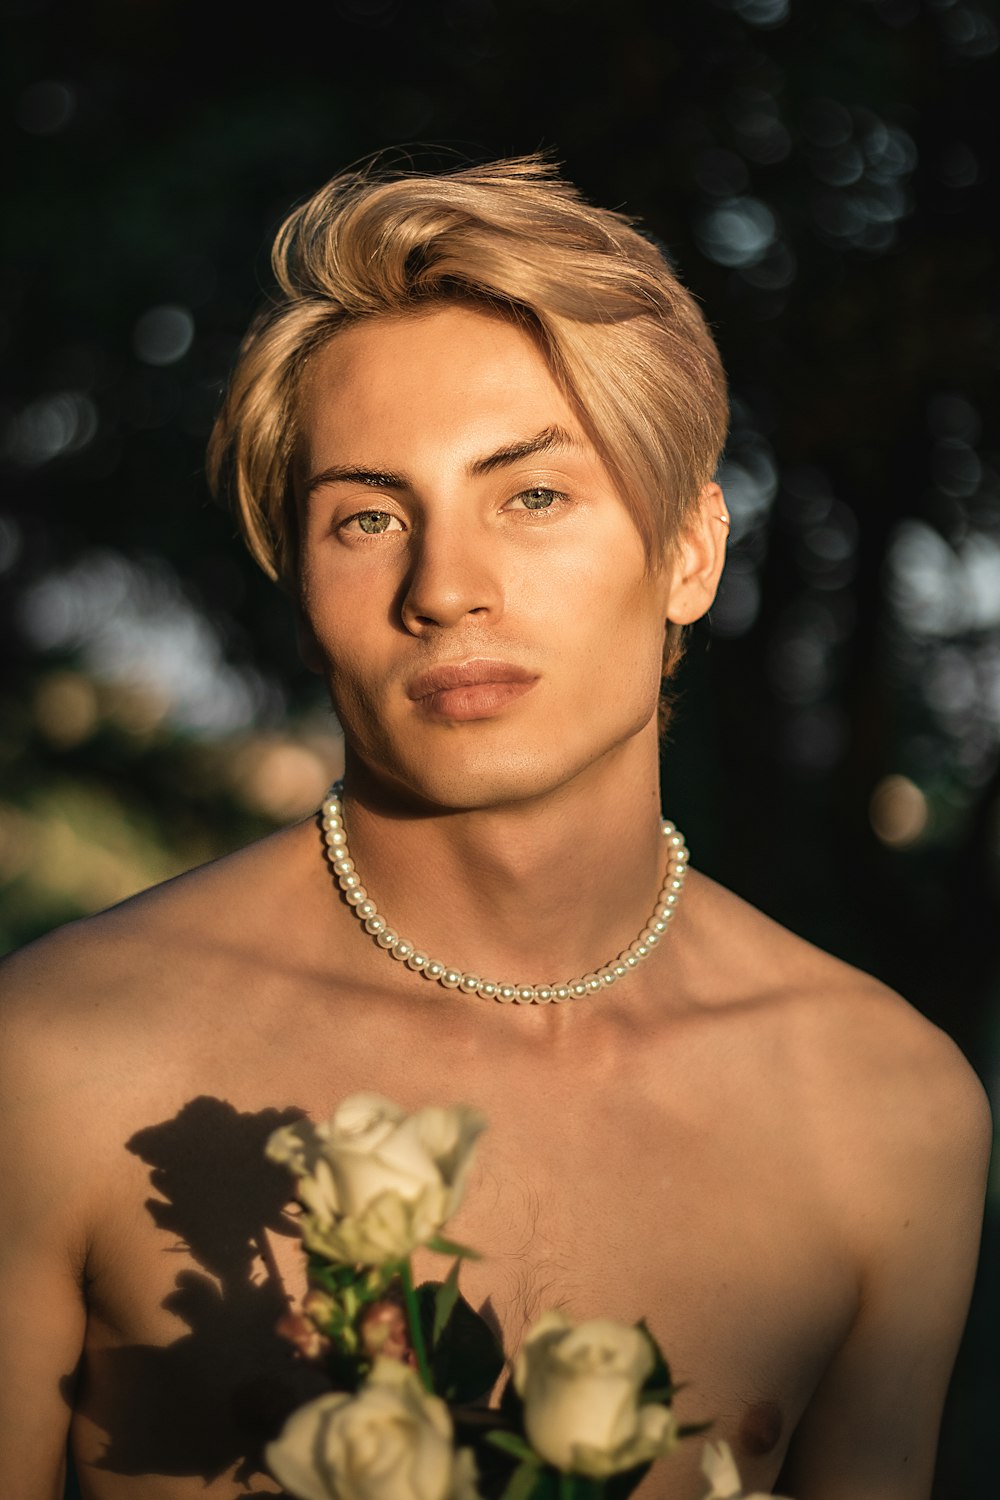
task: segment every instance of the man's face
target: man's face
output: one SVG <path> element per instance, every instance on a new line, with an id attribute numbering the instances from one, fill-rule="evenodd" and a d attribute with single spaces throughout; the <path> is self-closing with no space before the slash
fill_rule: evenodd
<path id="1" fill-rule="evenodd" d="M 640 535 L 584 430 L 531 337 L 502 318 L 453 304 L 416 315 L 363 321 L 339 334 L 313 359 L 301 396 L 298 483 L 301 512 L 300 584 L 304 622 L 317 647 L 349 748 L 383 782 L 449 808 L 489 807 L 542 795 L 571 781 L 596 762 L 622 755 L 636 735 L 654 736 L 668 589 L 665 572 L 649 577 Z"/>

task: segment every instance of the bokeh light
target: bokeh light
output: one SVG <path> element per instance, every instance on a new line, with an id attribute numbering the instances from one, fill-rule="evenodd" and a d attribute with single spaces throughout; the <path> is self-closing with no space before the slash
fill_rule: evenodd
<path id="1" fill-rule="evenodd" d="M 869 810 L 872 827 L 877 837 L 890 848 L 904 849 L 918 843 L 927 830 L 929 819 L 927 798 L 918 786 L 904 775 L 892 774 L 882 778 L 872 793 Z"/>
<path id="2" fill-rule="evenodd" d="M 161 366 L 173 364 L 184 357 L 190 348 L 194 338 L 195 328 L 193 317 L 188 309 L 178 306 L 165 305 L 150 308 L 137 320 L 133 333 L 133 346 L 137 357 L 148 365 Z"/>

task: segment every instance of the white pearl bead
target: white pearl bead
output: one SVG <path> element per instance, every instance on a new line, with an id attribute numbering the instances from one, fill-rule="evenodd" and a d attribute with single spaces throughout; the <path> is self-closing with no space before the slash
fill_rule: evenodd
<path id="1" fill-rule="evenodd" d="M 566 985 L 519 986 L 479 980 L 478 976 L 455 969 L 416 950 L 390 928 L 368 896 L 348 850 L 340 799 L 342 783 L 336 783 L 321 809 L 320 821 L 328 858 L 343 895 L 380 947 L 412 970 L 451 989 L 457 988 L 505 1003 L 561 1003 L 599 991 L 626 976 L 659 943 L 670 922 L 683 886 L 689 855 L 683 838 L 670 821 L 662 821 L 662 830 L 669 843 L 668 876 L 658 896 L 656 909 L 644 930 L 614 961 Z"/>

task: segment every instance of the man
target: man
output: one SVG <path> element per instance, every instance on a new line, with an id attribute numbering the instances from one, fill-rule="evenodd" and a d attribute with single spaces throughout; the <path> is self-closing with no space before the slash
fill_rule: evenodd
<path id="1" fill-rule="evenodd" d="M 677 1413 L 732 1441 L 748 1489 L 782 1488 L 798 1500 L 917 1500 L 928 1495 L 939 1412 L 972 1286 L 988 1137 L 983 1093 L 953 1044 L 883 987 L 808 946 L 694 871 L 667 920 L 657 898 L 673 845 L 660 831 L 657 702 L 684 628 L 709 608 L 723 564 L 728 517 L 713 476 L 725 431 L 724 377 L 698 310 L 654 248 L 619 216 L 590 208 L 538 161 L 513 161 L 436 178 L 339 178 L 290 218 L 276 247 L 280 296 L 247 338 L 213 442 L 212 471 L 229 476 L 252 551 L 294 593 L 307 660 L 327 677 L 346 747 L 341 892 L 314 819 L 48 938 L 9 963 L 5 1006 L 0 1441 L 3 1492 L 21 1500 L 57 1497 L 69 1424 L 83 1493 L 104 1500 L 269 1492 L 258 1445 L 296 1398 L 275 1319 L 304 1283 L 281 1173 L 261 1158 L 268 1132 L 302 1110 L 323 1119 L 346 1094 L 373 1089 L 405 1105 L 467 1101 L 491 1121 L 453 1234 L 487 1253 L 462 1271 L 465 1295 L 497 1316 L 509 1352 L 544 1308 L 650 1322 L 683 1383 Z M 653 1470 L 642 1493 L 692 1498 L 701 1492 L 696 1442 Z"/>

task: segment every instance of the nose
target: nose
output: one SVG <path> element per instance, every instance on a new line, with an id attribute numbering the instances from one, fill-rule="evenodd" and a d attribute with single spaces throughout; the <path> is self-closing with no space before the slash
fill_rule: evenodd
<path id="1" fill-rule="evenodd" d="M 468 523 L 442 521 L 423 528 L 414 541 L 410 568 L 404 584 L 401 606 L 402 623 L 411 634 L 418 635 L 434 629 L 454 627 L 471 615 L 485 620 L 501 614 L 503 598 L 495 541 Z"/>

